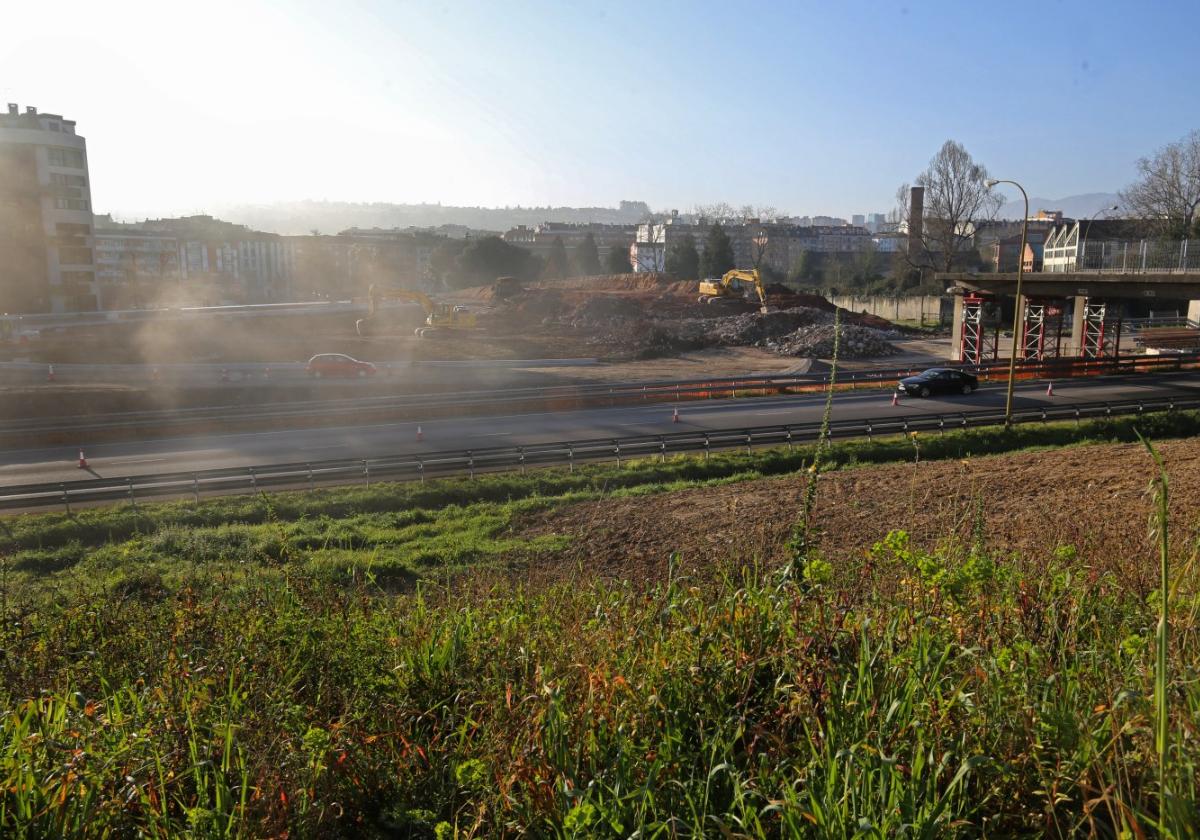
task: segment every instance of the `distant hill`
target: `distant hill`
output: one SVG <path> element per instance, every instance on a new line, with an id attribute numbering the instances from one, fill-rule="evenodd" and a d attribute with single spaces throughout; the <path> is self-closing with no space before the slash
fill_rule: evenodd
<path id="1" fill-rule="evenodd" d="M 302 235 L 317 230 L 324 234 L 333 234 L 352 227 L 378 228 L 436 227 L 442 225 L 461 225 L 477 230 L 505 231 L 520 224 L 532 226 L 543 222 L 633 224 L 643 220 L 651 209 L 642 201 L 622 201 L 618 207 L 510 207 L 502 208 L 466 207 L 432 204 L 353 203 L 307 200 L 259 205 L 233 205 L 215 209 L 214 215 L 229 221 L 247 225 L 253 229 L 287 235 Z"/>
<path id="2" fill-rule="evenodd" d="M 1119 204 L 1119 195 L 1105 192 L 1076 195 L 1058 199 L 1049 199 L 1031 196 L 1029 204 L 1030 214 L 1035 216 L 1039 210 L 1061 210 L 1065 217 L 1076 219 L 1090 219 L 1108 207 Z M 1008 202 L 1002 206 L 998 214 L 998 218 L 1020 220 L 1024 209 L 1024 201 L 1018 200 Z"/>

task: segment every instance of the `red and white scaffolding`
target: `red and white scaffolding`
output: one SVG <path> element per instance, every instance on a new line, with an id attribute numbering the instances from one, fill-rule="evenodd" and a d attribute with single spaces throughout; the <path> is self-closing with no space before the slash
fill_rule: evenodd
<path id="1" fill-rule="evenodd" d="M 1080 357 L 1094 359 L 1117 354 L 1120 337 L 1120 321 L 1116 325 L 1106 322 L 1107 308 L 1105 301 L 1085 299 L 1083 303 L 1084 308 L 1081 339 L 1079 345 Z"/>
<path id="2" fill-rule="evenodd" d="M 1056 299 L 1026 298 L 1021 327 L 1017 358 L 1038 361 L 1048 358 L 1055 358 L 1061 355 L 1062 345 L 1064 310 L 1063 302 Z"/>
<path id="3" fill-rule="evenodd" d="M 997 355 L 997 344 L 995 335 L 988 337 L 988 326 L 985 322 L 985 306 L 990 302 L 988 298 L 976 293 L 971 293 L 963 296 L 962 323 L 959 358 L 963 363 L 976 366 L 989 359 L 995 359 Z"/>

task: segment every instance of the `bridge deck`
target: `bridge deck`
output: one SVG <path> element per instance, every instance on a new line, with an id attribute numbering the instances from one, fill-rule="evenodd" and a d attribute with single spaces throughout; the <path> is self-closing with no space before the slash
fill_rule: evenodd
<path id="1" fill-rule="evenodd" d="M 1200 299 L 1200 271 L 1131 273 L 1093 272 L 1082 271 L 1063 273 L 1028 272 L 1023 275 L 1022 292 L 1028 296 L 1063 297 L 1083 296 L 1097 298 L 1158 298 L 1188 300 Z M 1015 295 L 1017 276 L 1015 272 L 1002 273 L 937 273 L 934 278 L 939 282 L 966 291 L 981 291 L 1003 296 Z"/>

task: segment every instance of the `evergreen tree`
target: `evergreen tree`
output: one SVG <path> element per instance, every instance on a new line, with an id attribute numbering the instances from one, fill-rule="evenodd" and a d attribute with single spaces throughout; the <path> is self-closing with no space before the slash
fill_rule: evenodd
<path id="1" fill-rule="evenodd" d="M 569 274 L 568 258 L 565 247 L 560 237 L 555 236 L 542 274 L 544 279 L 565 279 Z"/>
<path id="2" fill-rule="evenodd" d="M 802 285 L 810 280 L 815 268 L 814 263 L 813 256 L 809 250 L 805 249 L 799 252 L 793 262 L 789 272 L 789 281 L 798 285 Z"/>
<path id="3" fill-rule="evenodd" d="M 714 223 L 709 231 L 700 257 L 699 272 L 701 277 L 720 277 L 735 267 L 734 254 L 730 239 L 719 223 Z"/>
<path id="4" fill-rule="evenodd" d="M 525 249 L 506 242 L 495 235 L 471 240 L 447 240 L 434 251 L 431 260 L 433 273 L 445 287 L 452 289 L 491 284 L 500 276 L 513 276 L 523 280 L 533 280 L 539 275 L 540 262 L 536 256 Z"/>
<path id="5" fill-rule="evenodd" d="M 593 233 L 588 232 L 582 242 L 576 247 L 573 257 L 575 273 L 582 276 L 593 276 L 601 273 L 601 264 Z"/>
<path id="6" fill-rule="evenodd" d="M 699 273 L 700 256 L 696 249 L 694 240 L 692 236 L 686 235 L 671 245 L 666 256 L 665 268 L 668 274 L 679 280 L 687 280 L 698 279 Z"/>
<path id="7" fill-rule="evenodd" d="M 610 247 L 606 261 L 606 265 L 607 271 L 611 274 L 627 274 L 632 272 L 632 268 L 629 254 L 630 248 L 630 244 L 615 244 Z"/>

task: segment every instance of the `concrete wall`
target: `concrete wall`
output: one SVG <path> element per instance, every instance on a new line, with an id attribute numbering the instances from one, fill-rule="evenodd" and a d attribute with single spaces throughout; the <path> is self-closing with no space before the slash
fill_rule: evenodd
<path id="1" fill-rule="evenodd" d="M 906 296 L 902 297 L 884 296 L 857 297 L 853 296 L 833 296 L 829 298 L 836 306 L 855 312 L 865 312 L 894 321 L 911 321 L 929 324 L 950 324 L 953 319 L 953 302 L 949 297 L 933 296 Z"/>

